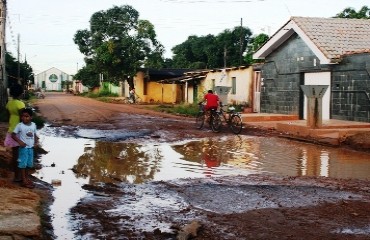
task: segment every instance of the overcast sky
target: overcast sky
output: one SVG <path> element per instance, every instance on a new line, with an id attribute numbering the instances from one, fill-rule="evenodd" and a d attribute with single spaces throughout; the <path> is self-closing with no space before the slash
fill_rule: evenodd
<path id="1" fill-rule="evenodd" d="M 157 38 L 166 48 L 165 57 L 172 57 L 171 47 L 184 42 L 191 35 L 203 36 L 209 34 L 216 35 L 226 29 L 232 29 L 236 26 L 240 26 L 242 18 L 243 26 L 250 28 L 255 35 L 263 32 L 270 35 L 276 31 L 293 16 L 316 17 L 332 17 L 347 7 L 353 7 L 357 11 L 364 5 L 370 6 L 369 0 L 223 0 L 93 0 L 7 0 L 7 33 L 6 37 L 7 49 L 13 56 L 17 58 L 18 41 L 19 42 L 20 58 L 22 62 L 26 58 L 36 74 L 53 67 L 69 74 L 73 74 L 84 65 L 83 56 L 73 41 L 73 37 L 77 30 L 89 29 L 89 20 L 92 14 L 99 11 L 108 9 L 114 6 L 130 5 L 140 13 L 140 19 L 149 20 L 155 27 Z"/>

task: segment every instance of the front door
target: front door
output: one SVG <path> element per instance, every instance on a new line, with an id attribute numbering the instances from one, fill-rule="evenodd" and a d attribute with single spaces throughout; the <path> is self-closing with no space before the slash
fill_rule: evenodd
<path id="1" fill-rule="evenodd" d="M 261 87 L 261 72 L 259 71 L 254 71 L 253 82 L 253 107 L 253 112 L 260 112 L 260 105 Z"/>

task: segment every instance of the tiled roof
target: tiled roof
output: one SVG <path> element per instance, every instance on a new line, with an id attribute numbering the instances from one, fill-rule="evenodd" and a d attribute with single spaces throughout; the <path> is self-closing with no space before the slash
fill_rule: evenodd
<path id="1" fill-rule="evenodd" d="M 296 24 L 328 59 L 340 59 L 341 56 L 353 53 L 370 52 L 370 19 L 356 19 L 334 18 L 323 18 L 301 17 L 292 17 L 291 21 L 295 22 Z"/>

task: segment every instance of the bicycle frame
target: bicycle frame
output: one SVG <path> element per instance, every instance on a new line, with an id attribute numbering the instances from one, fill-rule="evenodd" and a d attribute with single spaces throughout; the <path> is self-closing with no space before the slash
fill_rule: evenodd
<path id="1" fill-rule="evenodd" d="M 220 125 L 222 125 L 222 119 L 235 134 L 239 134 L 241 132 L 242 128 L 242 120 L 241 115 L 239 112 L 235 111 L 235 108 L 233 107 L 229 107 L 227 111 L 226 111 L 222 108 L 227 106 L 228 105 L 224 106 L 221 102 L 220 106 L 220 110 L 216 112 L 219 114 L 221 123 Z"/>

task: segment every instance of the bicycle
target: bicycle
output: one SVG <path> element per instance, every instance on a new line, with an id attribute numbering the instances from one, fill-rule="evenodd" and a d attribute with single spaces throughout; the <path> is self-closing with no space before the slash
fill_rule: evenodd
<path id="1" fill-rule="evenodd" d="M 208 121 L 211 128 L 213 132 L 218 132 L 218 125 L 217 125 L 219 121 L 215 119 L 219 117 L 219 116 L 217 112 L 217 109 L 210 109 L 209 114 L 208 116 L 207 112 L 204 108 L 206 107 L 202 104 L 199 104 L 199 111 L 196 117 L 196 125 L 197 129 L 201 129 L 203 128 L 206 117 L 208 117 Z"/>
<path id="2" fill-rule="evenodd" d="M 212 127 L 215 129 L 211 129 L 215 132 L 220 132 L 223 124 L 222 123 L 222 119 L 226 123 L 234 134 L 239 134 L 242 130 L 243 126 L 242 119 L 240 113 L 235 110 L 235 107 L 229 107 L 220 103 L 220 110 L 215 112 L 218 115 L 213 117 L 213 122 Z M 222 108 L 224 107 L 228 107 L 226 111 Z"/>
<path id="3" fill-rule="evenodd" d="M 138 94 L 137 96 L 136 92 L 134 98 L 132 97 L 125 97 L 124 102 L 126 104 L 130 104 L 141 103 L 142 101 L 142 100 Z"/>

